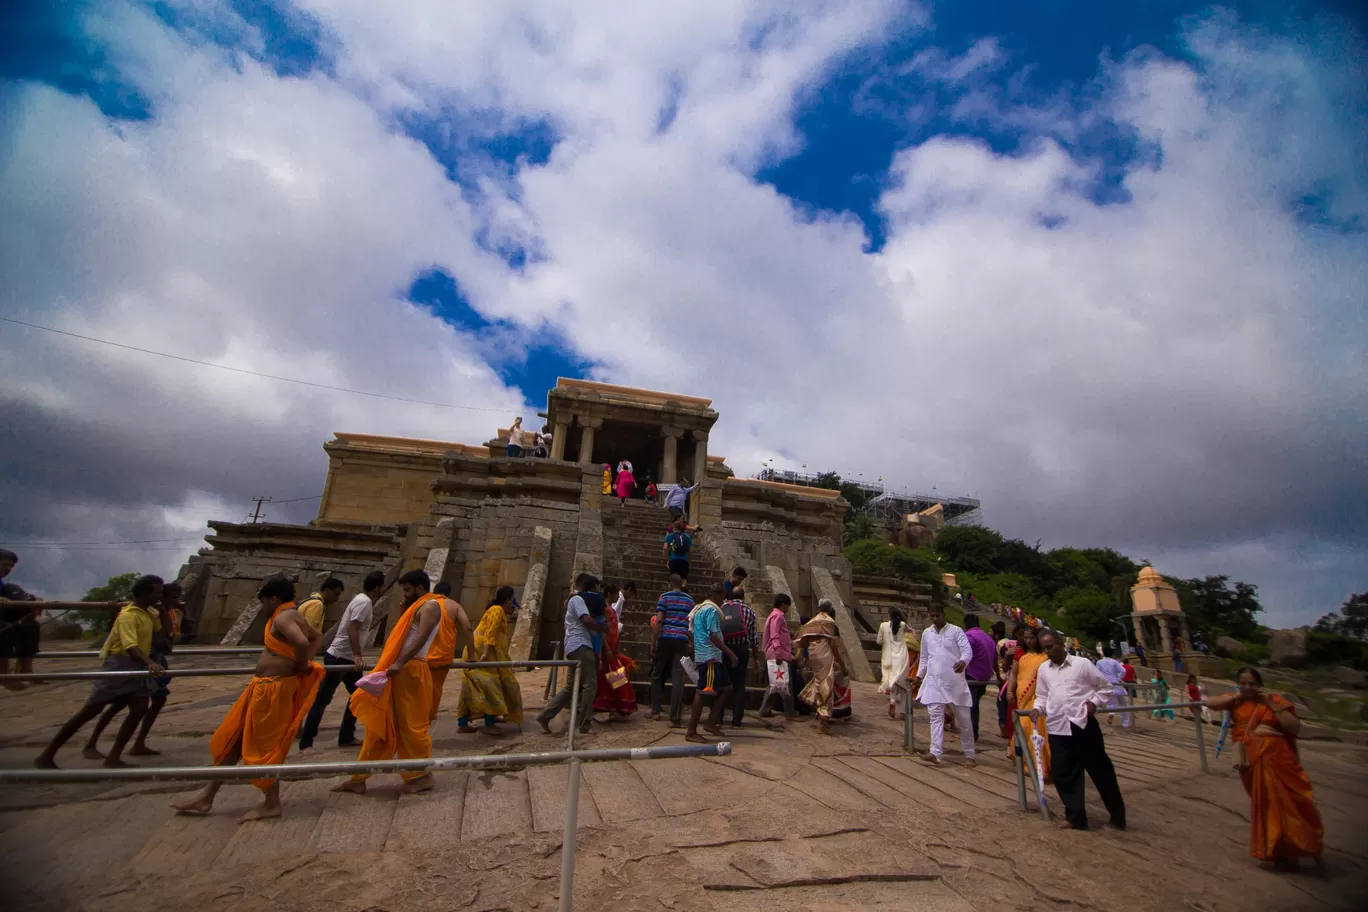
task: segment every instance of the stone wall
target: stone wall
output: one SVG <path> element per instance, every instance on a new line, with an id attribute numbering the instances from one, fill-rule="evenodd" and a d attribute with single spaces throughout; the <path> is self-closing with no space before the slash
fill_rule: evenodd
<path id="1" fill-rule="evenodd" d="M 328 610 L 328 623 L 336 622 L 351 597 L 360 591 L 363 579 L 371 570 L 387 570 L 397 561 L 405 531 L 402 527 L 382 526 L 343 530 L 269 523 L 243 524 L 211 522 L 213 533 L 205 538 L 214 548 L 192 557 L 178 575 L 186 589 L 188 615 L 197 620 L 199 643 L 218 643 L 251 604 L 264 579 L 280 574 L 296 583 L 299 597 L 305 597 L 327 575 L 337 576 L 346 586 L 343 597 Z M 252 616 L 238 641 L 259 644 L 265 619 Z"/>
<path id="2" fill-rule="evenodd" d="M 915 630 L 924 629 L 929 623 L 928 611 L 932 603 L 932 590 L 929 584 L 909 582 L 894 578 L 856 576 L 853 583 L 854 595 L 865 617 L 874 628 L 889 619 L 889 609 L 896 606 L 900 609 L 908 624 Z"/>
<path id="3" fill-rule="evenodd" d="M 329 458 L 328 474 L 316 524 L 322 526 L 342 526 L 382 523 L 398 524 L 420 521 L 429 514 L 434 480 L 441 474 L 443 457 L 448 453 L 481 455 L 485 449 L 453 443 L 339 433 L 323 447 Z"/>
<path id="4" fill-rule="evenodd" d="M 520 603 L 534 556 L 546 552 L 546 580 L 542 603 L 553 606 L 568 596 L 581 528 L 581 499 L 586 477 L 593 474 L 588 468 L 559 460 L 490 459 L 452 453 L 443 459 L 441 476 L 433 483 L 433 501 L 419 534 L 418 552 L 425 554 L 442 547 L 449 550 L 440 578 L 452 583 L 454 596 L 463 604 L 473 624 L 477 622 L 498 586 L 511 585 L 517 590 Z M 550 629 L 562 624 L 560 613 L 548 609 L 532 651 L 538 655 Z M 539 530 L 550 532 L 550 550 Z"/>

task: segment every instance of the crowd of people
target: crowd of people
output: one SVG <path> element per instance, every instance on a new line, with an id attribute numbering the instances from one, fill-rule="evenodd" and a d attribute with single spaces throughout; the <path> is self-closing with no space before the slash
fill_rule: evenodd
<path id="1" fill-rule="evenodd" d="M 341 685 L 349 695 L 338 732 L 339 746 L 357 748 L 359 761 L 431 757 L 430 725 L 436 721 L 451 661 L 504 662 L 518 607 L 512 587 L 500 586 L 474 628 L 446 582 L 432 586 L 427 573 L 416 569 L 398 577 L 404 608 L 372 663 L 366 640 L 386 575 L 371 572 L 331 629 L 323 630 L 328 609 L 339 601 L 346 586 L 331 577 L 300 602 L 293 583 L 281 577 L 265 580 L 257 595 L 266 617 L 263 649 L 251 679 L 209 740 L 214 765 L 283 763 L 296 742 L 301 753 L 312 749 L 325 711 Z M 1126 805 L 1097 719 L 1098 709 L 1125 709 L 1137 670 L 1108 645 L 1097 662 L 1071 651 L 1065 637 L 1046 627 L 1018 623 L 1008 638 L 1003 620 L 986 632 L 973 612 L 957 627 L 936 604 L 923 631 L 914 631 L 896 607 L 878 630 L 882 675 L 878 690 L 889 697 L 888 715 L 895 720 L 914 702 L 925 708 L 931 729 L 925 763 L 942 766 L 946 731 L 957 733 L 964 766 L 975 766 L 980 702 L 995 680 L 1000 734 L 1019 746 L 1007 756 L 1043 786 L 1052 783 L 1065 810 L 1061 827 L 1088 829 L 1083 778 L 1092 778 L 1115 829 L 1126 827 Z M 668 721 L 693 743 L 722 736 L 722 724 L 744 725 L 747 687 L 754 681 L 766 688 L 758 715 L 768 720 L 779 707 L 787 720 L 814 715 L 820 732 L 851 716 L 850 675 L 832 601 L 824 599 L 791 634 L 792 598 L 777 593 L 762 623 L 745 599 L 746 569 L 738 567 L 697 602 L 687 589 L 689 530 L 680 514 L 665 537 L 666 558 L 673 572 L 651 618 L 649 721 L 662 720 L 665 682 L 671 683 Z M 103 678 L 35 760 L 37 767 L 55 768 L 58 750 L 91 721 L 97 722 L 81 753 L 112 768 L 129 765 L 122 755 L 157 755 L 146 741 L 172 686 L 166 670 L 186 614 L 179 585 L 148 574 L 136 580 L 100 651 L 102 669 L 110 671 L 146 670 L 148 675 Z M 1238 769 L 1251 801 L 1251 855 L 1281 867 L 1295 867 L 1297 858 L 1321 859 L 1323 827 L 1295 746 L 1301 725 L 1295 704 L 1266 690 L 1257 669 L 1240 670 L 1237 692 L 1208 699 L 1194 675 L 1187 676 L 1189 710 L 1225 712 L 1239 755 Z M 622 648 L 623 611 L 637 593 L 633 582 L 604 585 L 591 574 L 580 574 L 564 611 L 564 656 L 581 664 L 577 702 L 573 675 L 536 718 L 543 732 L 574 701 L 578 715 L 567 723 L 589 733 L 596 713 L 609 719 L 631 716 L 639 707 L 630 679 L 636 665 Z M 521 690 L 511 668 L 460 668 L 457 731 L 495 735 L 523 721 Z M 33 615 L 31 596 L 6 581 L 0 606 L 12 626 Z M 243 821 L 280 815 L 279 781 L 253 779 L 264 800 Z M 187 815 L 210 814 L 221 783 L 215 782 L 175 808 Z M 435 784 L 429 771 L 402 772 L 404 792 L 422 792 Z M 107 755 L 97 747 L 102 730 L 126 711 Z M 355 774 L 334 788 L 364 795 L 368 774 Z M 18 557 L 0 550 L 0 579 L 7 579 Z M 5 659 L 23 658 L 11 633 Z M 685 680 L 695 685 L 685 721 Z"/>

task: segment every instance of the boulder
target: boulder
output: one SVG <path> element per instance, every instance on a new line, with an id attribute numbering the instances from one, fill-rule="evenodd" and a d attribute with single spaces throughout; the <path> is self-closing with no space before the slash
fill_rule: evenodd
<path id="1" fill-rule="evenodd" d="M 1362 671 L 1345 666 L 1337 666 L 1332 673 L 1337 683 L 1345 687 L 1362 688 L 1368 686 L 1368 674 Z"/>
<path id="2" fill-rule="evenodd" d="M 68 621 L 54 621 L 43 625 L 41 629 L 41 637 L 45 640 L 79 640 L 83 635 L 83 629 L 79 623 Z"/>
<path id="3" fill-rule="evenodd" d="M 1291 668 L 1299 668 L 1305 665 L 1308 655 L 1307 643 L 1308 637 L 1305 630 L 1297 629 L 1280 629 L 1272 632 L 1269 642 L 1271 664 Z"/>
<path id="4" fill-rule="evenodd" d="M 1283 693 L 1282 696 L 1295 705 L 1299 718 L 1306 720 L 1313 720 L 1318 718 L 1318 714 L 1311 706 L 1307 700 L 1299 695 L 1288 693 Z"/>
<path id="5" fill-rule="evenodd" d="M 1217 638 L 1215 645 L 1215 651 L 1217 655 L 1228 658 L 1237 656 L 1245 650 L 1245 645 L 1240 641 L 1234 638 L 1227 636 L 1221 636 Z"/>

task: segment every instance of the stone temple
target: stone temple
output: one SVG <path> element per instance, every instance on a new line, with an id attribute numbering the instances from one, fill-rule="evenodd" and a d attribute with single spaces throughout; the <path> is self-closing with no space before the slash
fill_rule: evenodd
<path id="1" fill-rule="evenodd" d="M 929 587 L 897 580 L 855 579 L 841 549 L 847 502 L 834 490 L 739 477 L 707 445 L 718 416 L 709 399 L 561 378 L 549 395 L 542 419 L 553 430 L 549 458 L 507 457 L 507 431 L 481 445 L 343 433 L 323 445 L 330 461 L 317 517 L 306 525 L 210 522 L 209 547 L 189 559 L 180 574 L 200 642 L 260 643 L 265 619 L 253 597 L 263 578 L 282 573 L 306 589 L 332 574 L 347 583 L 346 597 L 330 609 L 333 623 L 368 572 L 382 568 L 391 582 L 408 569 L 424 568 L 434 581 L 446 580 L 475 623 L 498 587 L 511 584 L 521 605 L 511 648 L 513 658 L 551 658 L 561 638 L 563 609 L 576 574 L 587 571 L 608 581 L 636 581 L 639 598 L 625 611 L 623 642 L 646 676 L 650 616 L 659 594 L 669 586 L 661 547 L 669 514 L 638 499 L 624 507 L 602 492 L 602 465 L 629 459 L 639 480 L 648 475 L 662 485 L 688 478 L 702 483 L 690 503 L 690 521 L 699 524 L 689 588 L 698 597 L 738 564 L 748 570 L 747 600 L 763 619 L 776 592 L 793 597 L 792 627 L 813 613 L 820 598 L 832 598 L 855 680 L 877 680 L 878 660 L 873 636 L 890 607 L 898 604 L 914 623 L 931 603 Z M 396 586 L 377 603 L 377 630 L 400 609 Z"/>

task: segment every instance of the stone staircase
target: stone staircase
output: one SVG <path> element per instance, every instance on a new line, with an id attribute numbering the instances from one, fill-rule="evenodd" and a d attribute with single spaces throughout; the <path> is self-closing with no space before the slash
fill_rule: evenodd
<path id="1" fill-rule="evenodd" d="M 668 524 L 668 512 L 640 501 L 629 501 L 625 507 L 606 497 L 602 512 L 603 532 L 603 562 L 605 582 L 621 583 L 629 579 L 637 585 L 637 598 L 628 602 L 622 620 L 621 649 L 638 664 L 632 679 L 640 702 L 649 701 L 651 619 L 660 595 L 669 589 L 669 571 L 662 549 Z M 703 600 L 712 587 L 725 579 L 731 569 L 720 567 L 702 541 L 709 534 L 706 528 L 695 536 L 695 545 L 692 553 L 688 591 L 697 600 Z M 747 686 L 748 706 L 757 707 L 765 691 L 764 686 Z M 757 610 L 757 621 L 762 624 L 767 610 L 761 605 Z M 693 688 L 686 684 L 685 701 L 691 700 Z"/>

